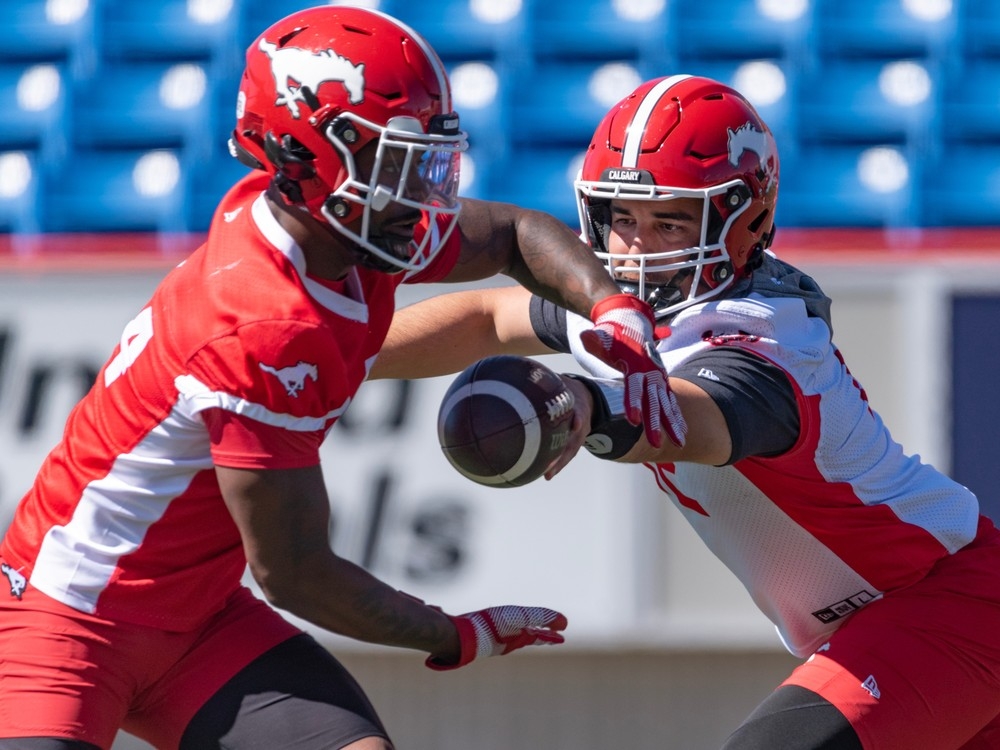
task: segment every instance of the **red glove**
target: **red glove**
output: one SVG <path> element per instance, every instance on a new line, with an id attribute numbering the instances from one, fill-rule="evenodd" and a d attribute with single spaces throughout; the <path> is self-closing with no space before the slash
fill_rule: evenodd
<path id="1" fill-rule="evenodd" d="M 596 304 L 590 314 L 595 328 L 582 332 L 581 339 L 586 351 L 624 374 L 626 418 L 634 425 L 643 424 L 647 441 L 657 449 L 662 445 L 661 429 L 665 431 L 672 442 L 678 446 L 684 446 L 687 429 L 686 423 L 668 383 L 666 372 L 655 345 L 654 334 L 655 319 L 650 306 L 632 295 L 624 293 L 610 296 Z"/>
<path id="2" fill-rule="evenodd" d="M 503 655 L 525 646 L 563 643 L 565 637 L 559 632 L 567 627 L 567 618 L 560 613 L 547 608 L 506 605 L 494 607 L 457 616 L 448 616 L 458 629 L 461 648 L 459 662 L 447 664 L 432 656 L 428 657 L 425 663 L 429 668 L 440 671 L 459 668 L 479 657 Z"/>

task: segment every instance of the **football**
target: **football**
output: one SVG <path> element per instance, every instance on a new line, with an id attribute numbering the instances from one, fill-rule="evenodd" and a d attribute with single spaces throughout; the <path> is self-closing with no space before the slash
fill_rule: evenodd
<path id="1" fill-rule="evenodd" d="M 533 481 L 542 475 L 566 444 L 572 420 L 574 397 L 553 370 L 530 358 L 510 355 L 497 355 L 474 363 L 457 376 L 443 397 L 438 416 L 438 434 L 441 447 L 448 460 L 462 475 L 475 482 L 489 487 L 518 487 Z"/>

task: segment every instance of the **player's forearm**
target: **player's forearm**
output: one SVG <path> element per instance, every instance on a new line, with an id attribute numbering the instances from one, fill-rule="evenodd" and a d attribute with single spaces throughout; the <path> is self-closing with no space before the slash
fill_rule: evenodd
<path id="1" fill-rule="evenodd" d="M 593 307 L 600 300 L 620 292 L 610 275 L 592 251 L 567 224 L 546 213 L 503 203 L 464 199 L 459 221 L 462 239 L 462 251 L 456 266 L 449 275 L 448 280 L 454 282 L 482 279 L 502 273 L 514 279 L 530 291 L 588 318 Z"/>
<path id="2" fill-rule="evenodd" d="M 544 213 L 533 211 L 521 211 L 516 222 L 516 232 L 519 255 L 508 274 L 533 292 L 585 317 L 590 317 L 591 310 L 596 303 L 620 291 L 604 266 L 593 253 L 566 224 Z"/>
<path id="3" fill-rule="evenodd" d="M 268 600 L 275 606 L 328 631 L 360 641 L 416 650 L 435 655 L 446 661 L 457 657 L 459 649 L 458 636 L 454 626 L 443 612 L 387 585 L 360 567 L 331 553 L 308 570 L 300 570 L 297 575 L 283 580 L 272 580 L 265 590 Z"/>
<path id="4" fill-rule="evenodd" d="M 411 379 L 435 376 L 459 371 L 470 363 L 499 347 L 492 322 L 475 295 L 449 294 L 422 301 L 396 312 L 386 339 L 368 379 L 393 378 Z"/>
<path id="5" fill-rule="evenodd" d="M 528 292 L 519 288 L 491 288 L 451 293 L 431 298 L 397 311 L 369 379 L 399 378 L 410 379 L 439 376 L 458 372 L 479 359 L 500 353 L 523 354 L 541 354 L 550 352 L 533 334 L 528 317 Z"/>

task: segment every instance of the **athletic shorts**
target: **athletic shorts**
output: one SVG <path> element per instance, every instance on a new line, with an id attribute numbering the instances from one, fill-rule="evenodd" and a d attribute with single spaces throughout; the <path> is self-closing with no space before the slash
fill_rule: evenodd
<path id="1" fill-rule="evenodd" d="M 281 710 L 294 712 L 311 700 L 283 700 L 299 688 L 320 684 L 350 698 L 348 715 L 339 710 L 330 721 L 347 721 L 341 734 L 349 739 L 385 733 L 360 687 L 328 652 L 244 587 L 237 590 L 219 613 L 198 629 L 188 632 L 170 632 L 102 619 L 71 609 L 28 586 L 21 600 L 0 595 L 0 737 L 53 737 L 80 740 L 109 749 L 120 727 L 163 750 L 183 747 L 182 736 L 193 722 L 202 739 L 222 725 L 237 733 L 263 718 L 277 731 L 303 717 L 280 717 Z M 270 689 L 271 708 L 248 720 L 242 715 L 255 707 L 235 692 L 250 684 L 261 696 Z M 286 733 L 271 746 L 282 747 L 290 737 Z M 198 747 L 198 740 L 187 739 L 187 747 Z M 294 672 L 307 662 L 311 665 L 300 674 Z"/>
<path id="2" fill-rule="evenodd" d="M 850 721 L 866 750 L 899 750 L 905 748 L 992 750 L 1000 747 L 1000 532 L 991 528 L 965 548 L 941 561 L 924 580 L 903 590 L 893 592 L 851 616 L 839 630 L 784 682 L 813 690 L 835 705 Z"/>

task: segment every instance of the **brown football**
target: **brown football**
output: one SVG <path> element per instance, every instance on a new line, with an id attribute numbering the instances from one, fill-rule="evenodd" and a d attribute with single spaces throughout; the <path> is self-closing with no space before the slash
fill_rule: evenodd
<path id="1" fill-rule="evenodd" d="M 498 355 L 478 361 L 458 375 L 444 395 L 438 414 L 438 432 L 440 444 L 447 459 L 462 475 L 480 484 L 493 487 L 515 487 L 524 485 L 540 477 L 566 444 L 573 412 L 573 396 L 553 370 L 530 358 L 510 355 Z"/>

